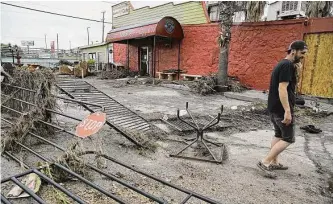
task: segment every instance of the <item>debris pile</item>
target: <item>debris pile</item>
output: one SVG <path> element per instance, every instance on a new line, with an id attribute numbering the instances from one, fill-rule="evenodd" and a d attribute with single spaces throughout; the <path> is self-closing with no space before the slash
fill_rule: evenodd
<path id="1" fill-rule="evenodd" d="M 99 76 L 100 79 L 112 79 L 127 78 L 125 77 L 130 76 L 130 71 L 127 69 L 120 68 L 118 69 L 105 70 L 101 71 L 101 72 Z"/>
<path id="2" fill-rule="evenodd" d="M 231 77 L 229 77 L 228 80 L 227 84 L 228 88 L 229 91 L 236 92 L 242 92 L 246 90 L 247 90 L 249 89 L 242 84 L 240 82 L 237 78 Z"/>
<path id="3" fill-rule="evenodd" d="M 201 95 L 206 95 L 211 94 L 216 92 L 216 90 L 214 89 L 217 84 L 217 77 L 212 75 L 210 76 L 206 76 L 199 79 L 193 84 L 191 88 L 192 90 L 193 91 L 200 94 Z"/>
<path id="4" fill-rule="evenodd" d="M 55 79 L 51 71 L 47 69 L 37 70 L 33 72 L 23 69 L 15 69 L 13 73 L 13 77 L 11 85 L 33 90 L 35 91 L 35 93 L 2 84 L 2 93 L 7 96 L 3 102 L 1 111 L 10 115 L 10 117 L 15 117 L 16 121 L 9 130 L 7 130 L 1 140 L 1 151 L 10 150 L 15 150 L 15 141 L 22 142 L 29 131 L 33 130 L 37 132 L 45 133 L 46 130 L 50 134 L 52 130 L 48 129 L 42 124 L 36 123 L 38 120 L 51 121 L 51 114 L 45 109 L 54 109 L 56 105 L 56 101 L 51 92 Z M 35 107 L 22 102 L 20 100 L 25 101 L 36 105 Z M 8 109 L 8 108 L 16 110 L 18 113 Z"/>
<path id="5" fill-rule="evenodd" d="M 79 77 L 83 77 L 81 76 L 85 77 L 89 74 L 88 71 L 88 66 L 87 62 L 80 62 L 79 64 L 74 67 L 74 76 Z"/>
<path id="6" fill-rule="evenodd" d="M 86 154 L 78 143 L 79 142 L 74 142 L 76 143 L 71 144 L 64 154 L 57 158 L 56 161 L 57 163 L 62 165 L 81 175 L 85 177 L 89 177 L 88 168 L 85 163 L 82 157 L 81 156 L 85 154 Z M 68 181 L 71 176 L 70 174 L 54 166 L 48 166 L 45 173 L 49 176 L 53 178 L 56 182 L 61 182 Z"/>

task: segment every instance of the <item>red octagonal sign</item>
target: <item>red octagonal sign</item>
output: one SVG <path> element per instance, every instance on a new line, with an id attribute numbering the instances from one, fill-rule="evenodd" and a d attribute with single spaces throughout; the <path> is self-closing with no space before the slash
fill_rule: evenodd
<path id="1" fill-rule="evenodd" d="M 84 120 L 80 122 L 76 128 L 76 135 L 79 137 L 84 138 L 94 134 L 98 132 L 103 126 L 106 121 L 106 113 L 101 112 L 97 112 L 87 116 Z"/>

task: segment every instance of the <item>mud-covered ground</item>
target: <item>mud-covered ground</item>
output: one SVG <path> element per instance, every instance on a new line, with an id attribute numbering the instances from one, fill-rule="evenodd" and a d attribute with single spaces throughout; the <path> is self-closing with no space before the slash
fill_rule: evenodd
<path id="1" fill-rule="evenodd" d="M 332 203 L 332 194 L 329 190 L 329 179 L 333 172 L 333 116 L 325 117 L 317 117 L 307 113 L 312 111 L 301 109 L 297 113 L 296 143 L 290 146 L 279 158 L 282 163 L 289 166 L 289 170 L 277 172 L 277 179 L 270 179 L 265 177 L 256 166 L 257 162 L 267 154 L 273 134 L 273 130 L 268 117 L 264 112 L 259 110 L 261 105 L 226 98 L 219 94 L 201 96 L 191 92 L 144 84 L 128 84 L 123 81 L 109 80 L 98 80 L 94 77 L 86 80 L 118 101 L 150 121 L 154 128 L 154 134 L 152 150 L 144 150 L 135 148 L 128 140 L 110 128 L 106 126 L 97 134 L 85 139 L 80 139 L 65 133 L 58 133 L 54 135 L 45 135 L 46 138 L 64 147 L 68 147 L 77 140 L 84 150 L 90 150 L 101 151 L 105 154 L 169 182 L 224 203 Z M 219 112 L 220 106 L 224 104 L 224 112 L 218 128 L 214 128 L 205 133 L 205 137 L 213 141 L 226 144 L 228 152 L 228 159 L 221 164 L 217 164 L 171 157 L 168 155 L 176 152 L 190 142 L 185 139 L 196 136 L 194 132 L 180 132 L 161 120 L 166 114 L 170 120 L 176 118 L 176 109 L 185 109 L 185 102 L 189 102 L 189 108 L 197 118 L 204 118 L 209 115 L 214 116 Z M 101 169 L 157 197 L 165 199 L 169 203 L 180 203 L 187 195 L 105 159 L 100 159 Z M 132 191 L 101 175 L 89 170 L 89 179 L 129 203 L 150 203 L 150 200 Z M 68 189 L 90 203 L 116 203 L 109 198 L 76 180 L 60 183 Z M 54 158 L 62 154 L 58 149 L 32 139 L 26 142 L 36 151 L 48 158 Z M 1 174 L 3 178 L 23 171 L 16 162 L 1 156 Z M 60 196 L 50 186 L 43 184 L 39 194 L 43 198 L 49 203 L 58 203 Z M 83 118 L 89 113 L 82 108 L 71 104 L 59 103 L 65 113 L 79 118 Z M 73 132 L 78 122 L 58 115 L 55 123 Z M 15 154 L 30 165 L 35 166 L 40 159 L 26 152 Z M 301 131 L 299 127 L 306 124 L 313 124 L 324 130 L 319 134 L 311 134 Z M 96 158 L 92 155 L 85 155 L 83 161 L 96 165 Z M 202 150 L 197 146 L 188 150 L 184 155 L 194 155 Z M 7 193 L 11 185 L 2 185 L 2 193 Z M 29 199 L 22 199 L 15 203 L 34 203 Z M 188 203 L 204 203 L 192 198 Z M 211 146 L 216 154 L 220 150 Z M 231 106 L 237 106 L 237 110 L 231 110 Z"/>

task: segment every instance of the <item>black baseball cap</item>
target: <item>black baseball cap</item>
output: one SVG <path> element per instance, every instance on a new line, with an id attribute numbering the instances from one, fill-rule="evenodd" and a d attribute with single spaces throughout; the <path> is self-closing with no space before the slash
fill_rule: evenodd
<path id="1" fill-rule="evenodd" d="M 292 49 L 299 50 L 303 50 L 308 49 L 306 43 L 303 41 L 299 40 L 297 41 L 293 41 L 290 45 L 287 51 L 294 50 Z"/>

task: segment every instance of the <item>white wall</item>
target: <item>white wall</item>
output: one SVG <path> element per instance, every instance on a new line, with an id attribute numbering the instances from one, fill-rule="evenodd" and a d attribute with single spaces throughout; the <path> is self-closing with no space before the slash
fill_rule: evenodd
<path id="1" fill-rule="evenodd" d="M 276 2 L 272 4 L 271 3 L 268 7 L 267 14 L 267 19 L 265 20 L 269 21 L 278 20 L 277 15 L 277 11 L 280 11 L 281 9 L 282 3 L 283 2 L 280 1 Z"/>

